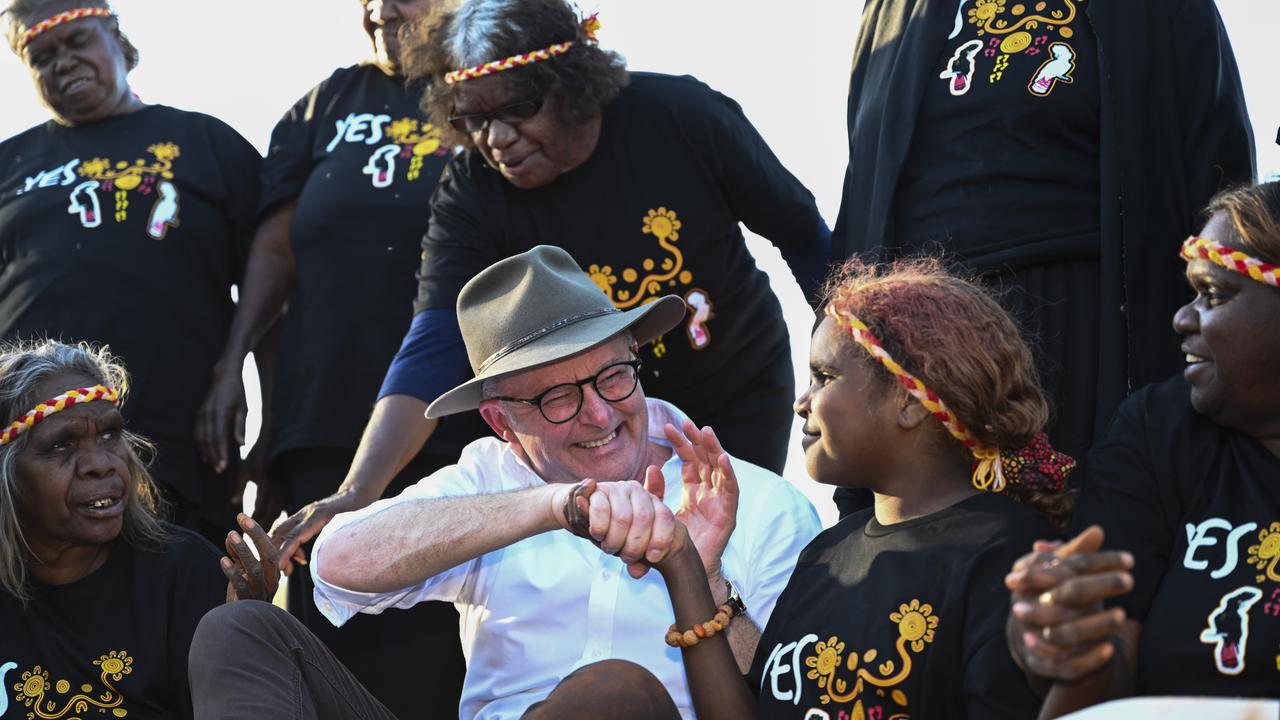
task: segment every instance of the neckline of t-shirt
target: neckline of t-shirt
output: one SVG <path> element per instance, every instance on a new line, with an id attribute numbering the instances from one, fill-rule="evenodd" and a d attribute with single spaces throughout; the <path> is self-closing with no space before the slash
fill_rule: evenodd
<path id="1" fill-rule="evenodd" d="M 69 583 L 57 585 L 49 585 L 37 583 L 33 579 L 32 583 L 38 594 L 46 600 L 70 600 L 87 595 L 96 595 L 99 591 L 98 586 L 100 579 L 109 576 L 114 568 L 120 564 L 130 549 L 128 542 L 121 536 L 109 544 L 106 560 L 99 567 L 83 577 Z"/>
<path id="2" fill-rule="evenodd" d="M 48 125 L 55 131 L 75 132 L 80 131 L 91 131 L 112 126 L 116 124 L 135 120 L 154 110 L 167 107 L 161 104 L 145 104 L 140 108 L 134 111 L 110 116 L 96 122 L 82 125 L 64 125 L 52 119 L 47 121 Z"/>
<path id="3" fill-rule="evenodd" d="M 874 515 L 874 508 L 870 509 L 870 516 L 863 529 L 864 536 L 872 537 L 883 537 L 902 531 L 916 528 L 950 518 L 955 515 L 970 510 L 971 506 L 986 503 L 991 493 L 981 492 L 965 498 L 949 506 L 930 514 L 890 525 L 881 524 Z"/>

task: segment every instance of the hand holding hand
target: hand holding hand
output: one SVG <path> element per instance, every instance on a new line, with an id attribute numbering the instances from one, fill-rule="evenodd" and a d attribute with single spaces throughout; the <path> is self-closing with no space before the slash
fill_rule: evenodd
<path id="1" fill-rule="evenodd" d="M 220 566 L 228 581 L 226 601 L 233 602 L 238 600 L 255 599 L 270 602 L 274 596 L 279 584 L 279 550 L 262 527 L 247 515 L 240 513 L 237 517 L 237 522 L 244 534 L 249 536 L 258 553 L 256 558 L 242 535 L 234 531 L 229 533 L 224 544 L 228 555 L 220 560 Z"/>
<path id="2" fill-rule="evenodd" d="M 738 482 L 729 457 L 722 448 L 713 430 L 707 426 L 699 430 L 690 420 L 685 420 L 679 430 L 668 423 L 663 430 L 682 462 L 682 493 L 680 507 L 675 516 L 687 527 L 689 537 L 701 556 L 708 578 L 719 577 L 721 556 L 735 527 L 739 496 Z M 661 498 L 663 491 L 660 474 L 654 494 Z"/>
<path id="3" fill-rule="evenodd" d="M 1101 551 L 1103 532 L 1098 526 L 1092 526 L 1065 544 L 1038 542 L 1031 553 L 1019 559 L 1006 579 L 1006 585 L 1012 592 L 1012 606 L 1007 632 L 1011 650 L 1027 671 L 1047 679 L 1073 681 L 1098 670 L 1113 658 L 1116 649 L 1111 641 L 1125 624 L 1126 616 L 1121 608 L 1104 609 L 1103 600 L 1127 593 L 1134 586 L 1130 571 L 1134 561 L 1129 552 Z"/>

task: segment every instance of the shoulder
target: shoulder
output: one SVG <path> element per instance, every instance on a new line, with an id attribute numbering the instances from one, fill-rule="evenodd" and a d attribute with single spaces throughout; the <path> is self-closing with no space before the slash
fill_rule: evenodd
<path id="1" fill-rule="evenodd" d="M 139 112 L 147 114 L 140 120 L 144 122 L 153 122 L 175 128 L 180 128 L 187 132 L 192 132 L 204 135 L 214 140 L 241 146 L 247 149 L 252 149 L 252 145 L 233 127 L 219 118 L 202 112 L 179 109 L 163 105 L 152 105 Z"/>
<path id="2" fill-rule="evenodd" d="M 654 73 L 631 72 L 629 85 L 622 91 L 614 105 L 629 114 L 644 110 L 656 113 L 663 111 L 680 115 L 682 120 L 687 120 L 690 116 L 730 114 L 740 116 L 742 111 L 735 101 L 692 76 L 686 75 L 679 76 Z"/>
<path id="3" fill-rule="evenodd" d="M 1100 451 L 1116 446 L 1125 446 L 1153 460 L 1168 459 L 1175 450 L 1188 449 L 1192 445 L 1216 445 L 1222 441 L 1225 429 L 1195 410 L 1191 403 L 1189 385 L 1180 375 L 1163 382 L 1146 386 L 1127 398 L 1118 409 L 1108 430 L 1096 448 Z"/>
<path id="4" fill-rule="evenodd" d="M 30 145 L 32 141 L 45 133 L 48 126 L 51 121 L 47 121 L 0 141 L 0 156 L 8 155 L 19 151 Z"/>

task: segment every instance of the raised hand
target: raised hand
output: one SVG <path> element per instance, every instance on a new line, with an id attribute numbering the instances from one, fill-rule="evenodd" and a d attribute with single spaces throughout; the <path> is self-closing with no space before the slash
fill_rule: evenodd
<path id="1" fill-rule="evenodd" d="M 287 575 L 291 573 L 294 563 L 305 564 L 307 560 L 302 545 L 317 536 L 321 531 L 337 514 L 358 510 L 370 504 L 358 498 L 355 493 L 340 491 L 334 494 L 311 503 L 292 515 L 276 524 L 271 533 L 271 538 L 279 549 L 279 567 Z"/>
<path id="2" fill-rule="evenodd" d="M 721 557 L 735 526 L 739 495 L 739 486 L 728 454 L 724 452 L 713 430 L 707 426 L 699 430 L 690 420 L 685 420 L 680 430 L 669 424 L 663 429 L 675 452 L 683 460 L 681 501 L 676 516 L 687 528 L 689 537 L 700 555 L 709 578 L 719 578 Z M 660 481 L 655 493 L 660 499 L 663 495 Z"/>
<path id="3" fill-rule="evenodd" d="M 1067 543 L 1038 543 L 1031 553 L 1019 559 L 1006 579 L 1006 585 L 1012 592 L 1012 605 L 1007 631 L 1010 647 L 1016 659 L 1030 673 L 1050 680 L 1073 681 L 1099 670 L 1111 660 L 1117 650 L 1113 642 L 1126 623 L 1125 612 L 1119 608 L 1104 609 L 1103 600 L 1127 593 L 1134 585 L 1129 571 L 1133 566 L 1133 557 L 1126 552 L 1102 551 L 1103 530 L 1094 525 Z"/>
<path id="4" fill-rule="evenodd" d="M 270 602 L 275 595 L 279 582 L 279 551 L 264 529 L 249 516 L 241 513 L 236 517 L 243 534 L 231 531 L 225 541 L 226 556 L 220 562 L 221 569 L 228 579 L 227 602 L 239 600 L 255 599 Z M 259 554 L 256 558 L 242 535 L 248 535 Z"/>

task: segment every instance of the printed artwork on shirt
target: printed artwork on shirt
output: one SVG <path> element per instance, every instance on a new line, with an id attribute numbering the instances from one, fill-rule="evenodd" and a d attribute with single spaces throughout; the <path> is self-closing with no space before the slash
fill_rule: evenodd
<path id="1" fill-rule="evenodd" d="M 1216 516 L 1196 524 L 1186 523 L 1187 547 L 1181 564 L 1188 570 L 1207 573 L 1211 580 L 1222 581 L 1223 591 L 1215 605 L 1205 608 L 1205 623 L 1198 631 L 1198 638 L 1212 658 L 1214 665 L 1222 675 L 1234 676 L 1244 673 L 1252 623 L 1280 623 L 1280 585 L 1274 585 L 1280 578 L 1276 573 L 1276 562 L 1280 552 L 1280 521 L 1259 530 L 1259 523 L 1247 522 L 1237 525 Z M 1253 581 L 1263 586 L 1239 585 L 1241 579 Z M 1276 669 L 1280 672 L 1280 648 L 1276 648 Z M 1247 571 L 1252 577 L 1240 578 Z"/>
<path id="2" fill-rule="evenodd" d="M 371 153 L 361 172 L 369 177 L 373 187 L 381 189 L 391 186 L 395 179 L 398 165 L 401 161 L 409 160 L 405 177 L 409 182 L 419 179 L 425 156 L 447 154 L 448 150 L 442 143 L 439 129 L 430 123 L 410 117 L 404 117 L 393 120 L 388 114 L 349 113 L 346 118 L 335 120 L 336 132 L 326 147 L 326 152 L 332 152 L 342 143 L 359 143 L 376 147 Z"/>
<path id="3" fill-rule="evenodd" d="M 1077 56 L 1071 40 L 1077 34 L 1071 25 L 1081 19 L 1083 0 L 959 0 L 953 29 L 948 38 L 948 47 L 953 49 L 939 77 L 946 82 L 951 96 L 966 95 L 976 82 L 984 81 L 989 85 L 1011 81 L 1023 82 L 1032 97 L 1047 97 L 1061 84 L 1073 84 Z"/>
<path id="4" fill-rule="evenodd" d="M 674 209 L 660 207 L 648 210 L 642 221 L 641 232 L 656 239 L 659 252 L 655 257 L 645 257 L 639 268 L 627 267 L 617 274 L 612 266 L 593 263 L 588 265 L 587 275 L 610 299 L 616 308 L 623 310 L 656 301 L 672 288 L 689 286 L 694 280 L 693 273 L 685 267 L 685 258 L 677 244 L 682 223 Z M 694 350 L 702 350 L 711 343 L 711 333 L 708 323 L 713 317 L 713 303 L 706 290 L 692 288 L 683 295 L 689 310 L 685 325 L 685 333 Z M 664 338 L 659 337 L 649 346 L 656 357 L 662 357 L 666 352 Z"/>
<path id="5" fill-rule="evenodd" d="M 0 695 L 0 716 L 8 710 L 9 702 L 8 688 L 12 687 L 14 707 L 21 705 L 30 709 L 26 714 L 27 720 L 40 720 L 80 719 L 94 717 L 110 717 L 125 718 L 129 711 L 124 707 L 125 697 L 113 683 L 118 683 L 133 671 L 133 658 L 124 650 L 112 650 L 92 662 L 99 677 L 101 688 L 86 682 L 74 688 L 66 679 L 50 678 L 50 671 L 38 664 L 23 672 L 14 684 L 8 686 L 9 672 L 17 668 L 16 663 L 8 662 L 0 666 L 0 684 L 6 685 L 6 692 Z"/>
<path id="6" fill-rule="evenodd" d="M 910 698 L 900 686 L 912 675 L 913 655 L 921 653 L 934 641 L 939 619 L 931 605 L 914 598 L 887 616 L 899 631 L 893 654 L 882 656 L 877 648 L 869 648 L 864 651 L 849 647 L 835 635 L 821 641 L 813 633 L 793 643 L 779 644 L 771 651 L 763 681 L 762 692 L 771 691 L 777 700 L 809 705 L 805 715 L 806 720 L 905 720 L 909 717 Z M 798 665 L 793 669 L 796 677 L 802 672 L 809 684 L 800 683 L 794 690 L 779 691 L 775 679 L 785 667 L 786 657 L 799 658 L 803 655 L 803 670 Z M 817 705 L 812 705 L 812 696 L 817 698 Z"/>
<path id="7" fill-rule="evenodd" d="M 45 188 L 69 188 L 67 213 L 75 218 L 83 228 L 92 229 L 102 225 L 104 208 L 111 208 L 113 222 L 120 223 L 128 220 L 132 199 L 147 208 L 146 201 L 150 201 L 145 232 L 154 240 L 163 240 L 170 228 L 180 225 L 180 201 L 179 192 L 173 182 L 175 161 L 181 156 L 180 146 L 172 142 L 159 142 L 146 147 L 151 159 L 136 158 L 133 162 L 97 157 L 86 160 L 75 158 L 56 168 L 40 172 L 24 180 L 24 185 L 17 195 Z"/>

